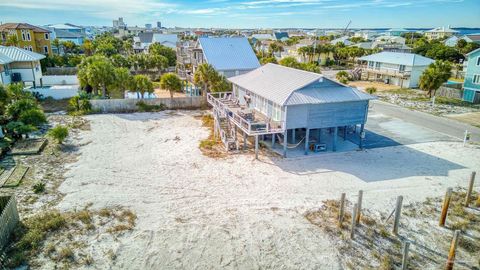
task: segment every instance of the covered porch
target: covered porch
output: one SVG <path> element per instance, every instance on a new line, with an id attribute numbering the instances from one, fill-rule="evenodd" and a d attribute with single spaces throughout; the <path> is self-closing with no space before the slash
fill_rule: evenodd
<path id="1" fill-rule="evenodd" d="M 326 153 L 351 151 L 361 149 L 363 140 L 360 138 L 360 145 L 353 142 L 352 138 L 362 136 L 363 125 L 359 125 L 357 126 L 347 126 L 327 128 L 307 129 L 303 128 L 289 129 L 286 133 L 266 135 L 260 138 L 263 144 L 273 151 L 285 157 L 298 157 L 308 155 L 318 155 Z M 286 134 L 287 142 L 285 145 L 285 135 Z"/>

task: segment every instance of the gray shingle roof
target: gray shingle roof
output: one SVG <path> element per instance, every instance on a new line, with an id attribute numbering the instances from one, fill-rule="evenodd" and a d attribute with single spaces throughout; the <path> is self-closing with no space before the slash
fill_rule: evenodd
<path id="1" fill-rule="evenodd" d="M 40 54 L 26 50 L 11 46 L 7 47 L 3 46 L 0 46 L 0 54 L 9 58 L 12 59 L 12 62 L 25 62 L 38 61 L 46 57 L 45 56 L 45 55 Z"/>
<path id="2" fill-rule="evenodd" d="M 374 54 L 361 57 L 359 60 L 366 61 L 371 61 L 394 64 L 410 66 L 427 66 L 435 61 L 434 60 L 417 54 L 408 53 L 392 52 L 383 52 Z"/>
<path id="3" fill-rule="evenodd" d="M 244 74 L 227 79 L 234 84 L 239 86 L 280 105 L 318 104 L 323 103 L 342 102 L 364 100 L 374 99 L 375 98 L 356 89 L 345 86 L 327 79 L 320 74 L 305 71 L 286 67 L 274 64 L 267 64 L 246 74 Z"/>
<path id="4" fill-rule="evenodd" d="M 210 64 L 217 70 L 252 70 L 261 66 L 254 52 L 247 39 L 243 37 L 222 37 L 220 38 L 199 38 L 199 42 L 204 54 L 206 60 Z"/>

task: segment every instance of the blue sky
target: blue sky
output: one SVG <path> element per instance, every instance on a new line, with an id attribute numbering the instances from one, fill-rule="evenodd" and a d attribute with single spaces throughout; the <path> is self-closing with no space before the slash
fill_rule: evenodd
<path id="1" fill-rule="evenodd" d="M 142 25 L 159 21 L 168 27 L 178 26 L 187 27 L 273 28 L 292 27 L 343 28 L 351 19 L 353 28 L 396 27 L 425 27 L 450 26 L 480 27 L 480 0 L 230 0 L 209 0 L 203 1 L 183 0 L 26 0 L 0 0 L 0 22 L 27 22 L 41 25 L 46 24 L 67 22 L 84 25 L 111 25 L 114 18 L 122 16 L 128 25 Z"/>

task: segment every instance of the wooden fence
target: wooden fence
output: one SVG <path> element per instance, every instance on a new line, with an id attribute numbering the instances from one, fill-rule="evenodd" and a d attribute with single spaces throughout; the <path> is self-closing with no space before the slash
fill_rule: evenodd
<path id="1" fill-rule="evenodd" d="M 9 196 L 0 196 L 0 209 L 1 213 L 0 218 L 0 249 L 4 247 L 8 242 L 11 233 L 19 221 L 19 217 L 18 213 L 16 200 L 14 195 Z"/>

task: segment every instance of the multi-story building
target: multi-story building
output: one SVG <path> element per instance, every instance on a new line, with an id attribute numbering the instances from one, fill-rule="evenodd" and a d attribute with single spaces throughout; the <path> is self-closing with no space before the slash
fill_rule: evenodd
<path id="1" fill-rule="evenodd" d="M 177 71 L 180 77 L 187 80 L 192 81 L 193 76 L 199 65 L 206 63 L 210 64 L 218 72 L 228 78 L 234 76 L 246 73 L 261 66 L 254 52 L 247 39 L 243 37 L 230 37 L 228 38 L 200 38 L 195 42 L 191 41 L 177 44 Z"/>
<path id="2" fill-rule="evenodd" d="M 477 49 L 467 54 L 467 62 L 465 63 L 466 69 L 465 74 L 465 78 L 463 86 L 464 91 L 463 92 L 463 100 L 475 103 L 480 103 L 480 49 Z"/>
<path id="3" fill-rule="evenodd" d="M 431 40 L 434 39 L 441 39 L 450 37 L 458 33 L 458 31 L 451 29 L 449 25 L 448 27 L 439 27 L 425 32 L 424 36 Z"/>
<path id="4" fill-rule="evenodd" d="M 35 52 L 46 55 L 52 55 L 51 42 L 51 38 L 50 31 L 46 29 L 42 28 L 26 23 L 6 23 L 1 25 L 0 26 L 0 43 L 6 45 L 10 45 L 14 46 L 33 52 Z M 16 36 L 16 40 L 15 44 L 7 44 L 10 36 Z"/>
<path id="5" fill-rule="evenodd" d="M 366 56 L 359 58 L 359 60 L 367 64 L 362 66 L 362 77 L 366 80 L 371 80 L 382 81 L 387 84 L 397 85 L 403 88 L 413 88 L 418 87 L 420 77 L 423 72 L 434 60 L 417 54 L 394 52 L 383 52 Z"/>

